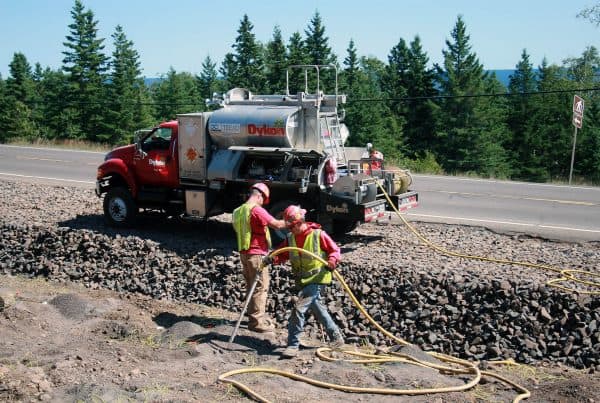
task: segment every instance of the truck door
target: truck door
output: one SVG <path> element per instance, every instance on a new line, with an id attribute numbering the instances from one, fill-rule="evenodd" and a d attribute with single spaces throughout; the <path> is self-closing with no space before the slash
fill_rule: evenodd
<path id="1" fill-rule="evenodd" d="M 171 188 L 178 186 L 177 146 L 176 142 L 177 140 L 176 129 L 169 127 L 159 127 L 151 132 L 145 137 L 141 141 L 139 148 L 134 157 L 133 164 L 135 168 L 135 174 L 140 185 L 168 187 Z"/>

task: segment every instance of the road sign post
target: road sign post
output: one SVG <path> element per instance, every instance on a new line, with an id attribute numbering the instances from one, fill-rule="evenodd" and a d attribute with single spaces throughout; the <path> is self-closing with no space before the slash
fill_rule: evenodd
<path id="1" fill-rule="evenodd" d="M 584 111 L 585 104 L 583 98 L 577 95 L 574 95 L 573 104 L 573 116 L 572 121 L 574 128 L 573 142 L 571 159 L 569 177 L 569 185 L 571 185 L 575 154 L 577 137 L 577 130 L 582 128 L 583 115 Z"/>

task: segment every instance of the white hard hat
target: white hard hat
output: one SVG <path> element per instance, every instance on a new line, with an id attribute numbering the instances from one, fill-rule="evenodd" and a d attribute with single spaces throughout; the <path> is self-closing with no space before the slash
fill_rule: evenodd
<path id="1" fill-rule="evenodd" d="M 371 148 L 373 147 L 372 143 L 367 143 L 366 146 L 367 150 L 373 149 Z"/>

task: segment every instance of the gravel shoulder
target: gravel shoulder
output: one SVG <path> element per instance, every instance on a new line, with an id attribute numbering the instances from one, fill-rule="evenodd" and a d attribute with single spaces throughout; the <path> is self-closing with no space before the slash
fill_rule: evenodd
<path id="1" fill-rule="evenodd" d="M 415 389 L 465 384 L 467 376 L 455 377 L 403 363 L 358 365 L 341 362 L 325 362 L 315 357 L 315 346 L 323 344 L 319 327 L 309 320 L 304 348 L 299 359 L 282 360 L 279 355 L 285 342 L 287 313 L 291 302 L 290 279 L 285 267 L 274 268 L 269 309 L 279 324 L 275 335 L 266 336 L 248 332 L 244 321 L 234 344 L 227 343 L 241 306 L 243 293 L 229 220 L 226 215 L 201 223 L 185 223 L 149 216 L 134 229 L 118 231 L 104 225 L 100 200 L 88 189 L 47 186 L 0 180 L 0 299 L 0 401 L 242 401 L 248 399 L 231 386 L 218 381 L 219 374 L 241 368 L 270 367 L 329 382 L 376 388 Z M 493 370 L 529 389 L 535 402 L 596 402 L 600 379 L 600 297 L 561 292 L 544 285 L 557 274 L 552 271 L 445 256 L 425 246 L 404 226 L 376 223 L 363 226 L 338 241 L 344 254 L 341 272 L 371 315 L 402 337 L 428 351 L 439 351 L 486 364 L 499 358 L 513 358 L 520 366 L 493 366 Z M 416 230 L 443 248 L 461 253 L 537 263 L 600 273 L 600 243 L 557 242 L 515 234 L 498 234 L 480 228 L 415 223 Z M 235 377 L 273 401 L 510 401 L 518 394 L 506 385 L 489 378 L 465 392 L 406 397 L 349 393 L 318 388 L 278 376 L 244 374 Z M 390 343 L 358 316 L 337 285 L 326 297 L 330 309 L 353 347 L 391 347 Z"/>

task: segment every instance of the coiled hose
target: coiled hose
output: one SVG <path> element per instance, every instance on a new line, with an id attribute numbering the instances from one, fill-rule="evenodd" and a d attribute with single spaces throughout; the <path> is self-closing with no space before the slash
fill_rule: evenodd
<path id="1" fill-rule="evenodd" d="M 476 362 L 471 362 L 435 352 L 425 352 L 429 355 L 443 362 L 456 365 L 452 366 L 442 365 L 417 359 L 408 355 L 396 352 L 388 352 L 384 354 L 372 354 L 351 350 L 342 350 L 344 354 L 360 357 L 356 360 L 343 360 L 360 364 L 394 362 L 402 362 L 434 369 L 448 374 L 465 375 L 469 374 L 473 376 L 465 385 L 434 388 L 406 389 L 376 388 L 357 387 L 349 385 L 341 385 L 320 381 L 278 369 L 262 367 L 237 369 L 222 374 L 218 377 L 219 381 L 231 384 L 249 396 L 261 402 L 268 402 L 270 401 L 242 383 L 230 378 L 235 375 L 250 373 L 265 373 L 282 376 L 316 386 L 347 392 L 396 395 L 418 395 L 466 391 L 479 383 L 483 374 L 489 376 L 508 384 L 521 393 L 512 402 L 518 402 L 530 396 L 530 392 L 520 385 L 497 374 L 479 369 Z M 387 337 L 404 346 L 411 345 L 407 341 L 392 334 L 385 329 L 371 317 L 355 296 L 339 272 L 334 270 L 333 273 L 353 302 L 359 310 L 372 325 Z M 285 247 L 274 251 L 269 255 L 273 257 L 281 253 L 292 251 L 307 254 L 327 266 L 327 262 L 321 257 L 303 249 L 294 247 Z M 316 351 L 318 357 L 327 361 L 337 361 L 326 353 L 333 351 L 329 348 L 322 347 Z M 498 364 L 511 362 L 494 362 Z"/>

